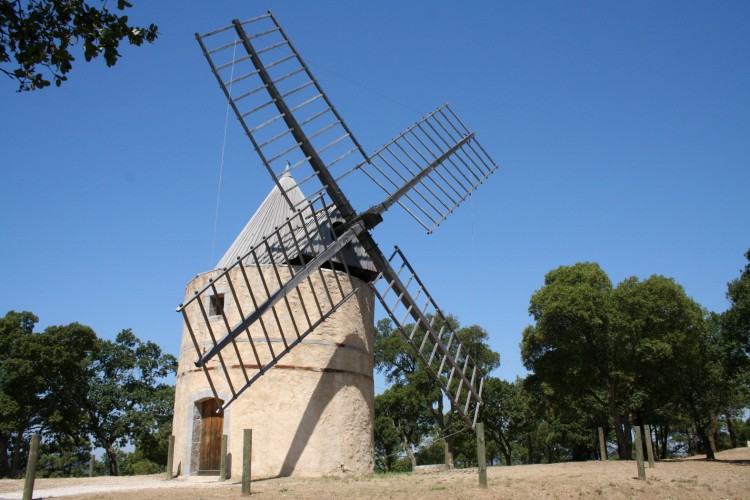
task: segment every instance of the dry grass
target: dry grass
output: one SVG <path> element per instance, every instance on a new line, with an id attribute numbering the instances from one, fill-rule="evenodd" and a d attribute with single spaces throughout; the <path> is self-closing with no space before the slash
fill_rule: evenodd
<path id="1" fill-rule="evenodd" d="M 630 498 L 661 499 L 750 499 L 750 448 L 740 448 L 719 453 L 715 462 L 695 459 L 659 461 L 654 469 L 646 469 L 647 481 L 638 481 L 635 462 L 589 462 L 488 468 L 489 489 L 479 489 L 476 469 L 457 470 L 415 475 L 409 474 L 379 475 L 358 478 L 336 477 L 315 479 L 281 478 L 252 482 L 253 496 L 264 498 L 331 498 L 354 499 L 387 498 L 408 499 L 417 498 L 462 499 L 516 498 L 523 499 L 603 498 L 610 499 Z M 168 482 L 160 476 L 49 480 L 37 480 L 35 491 L 42 494 L 45 489 L 76 485 L 105 486 L 96 492 L 74 494 L 76 498 L 123 500 L 142 498 L 173 500 L 180 499 L 241 498 L 240 485 L 235 481 L 220 483 L 214 478 L 184 478 Z M 0 493 L 22 489 L 22 481 L 0 481 Z M 114 491 L 123 484 L 129 484 L 138 490 Z"/>

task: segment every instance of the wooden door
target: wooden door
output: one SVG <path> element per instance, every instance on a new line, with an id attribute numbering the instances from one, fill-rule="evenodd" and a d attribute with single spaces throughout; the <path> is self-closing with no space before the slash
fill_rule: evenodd
<path id="1" fill-rule="evenodd" d="M 223 431 L 223 413 L 218 415 L 217 411 L 219 407 L 215 399 L 203 401 L 201 409 L 201 435 L 200 446 L 199 473 L 219 473 L 221 458 L 221 443 Z"/>

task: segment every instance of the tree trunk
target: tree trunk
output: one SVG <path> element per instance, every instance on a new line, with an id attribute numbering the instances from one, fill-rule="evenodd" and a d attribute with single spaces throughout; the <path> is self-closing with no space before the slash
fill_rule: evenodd
<path id="1" fill-rule="evenodd" d="M 713 412 L 711 412 L 710 417 L 710 424 L 708 434 L 709 445 L 712 453 L 716 453 L 718 451 L 716 442 L 716 438 L 718 430 L 718 420 L 717 415 Z"/>
<path id="2" fill-rule="evenodd" d="M 532 464 L 533 462 L 533 438 L 531 433 L 530 433 L 528 434 L 527 435 L 527 464 Z"/>
<path id="3" fill-rule="evenodd" d="M 738 443 L 737 438 L 732 421 L 731 415 L 725 413 L 725 418 L 727 426 L 727 430 L 730 438 L 732 448 L 738 448 Z"/>
<path id="4" fill-rule="evenodd" d="M 10 467 L 10 477 L 16 477 L 20 468 L 21 452 L 23 448 L 23 435 L 25 431 L 25 428 L 21 429 L 18 429 L 14 440 L 14 445 L 12 455 L 12 459 Z"/>
<path id="5" fill-rule="evenodd" d="M 8 456 L 8 450 L 9 436 L 5 434 L 0 434 L 0 478 L 4 478 L 9 477 L 10 467 Z"/>
<path id="6" fill-rule="evenodd" d="M 414 471 L 417 465 L 415 455 L 412 448 L 409 443 L 406 436 L 402 434 L 403 443 L 405 451 L 410 461 L 411 465 L 411 470 Z"/>
<path id="7" fill-rule="evenodd" d="M 445 460 L 445 464 L 448 469 L 454 469 L 454 453 L 453 446 L 454 442 L 453 437 L 447 437 L 444 441 Z"/>
<path id="8" fill-rule="evenodd" d="M 506 467 L 507 466 L 511 466 L 512 464 L 512 458 L 511 453 L 508 452 L 504 450 L 502 451 L 504 458 Z"/>
<path id="9" fill-rule="evenodd" d="M 511 458 L 512 450 L 510 440 L 508 440 L 503 432 L 488 429 L 489 436 L 489 440 L 494 441 L 496 445 L 496 449 L 499 450 L 507 466 L 511 465 Z M 495 457 L 492 453 L 490 456 L 490 465 L 494 465 L 493 462 Z"/>
<path id="10" fill-rule="evenodd" d="M 623 429 L 623 419 L 619 412 L 617 407 L 615 387 L 613 381 L 607 381 L 607 396 L 609 412 L 613 419 L 616 440 L 617 442 L 618 456 L 620 460 L 629 460 L 631 457 L 631 449 L 628 444 L 628 440 Z"/>
<path id="11" fill-rule="evenodd" d="M 701 425 L 699 421 L 694 420 L 692 424 L 693 429 L 699 443 L 699 451 L 706 454 L 707 460 L 715 460 L 714 452 L 711 447 L 711 443 L 703 425 Z"/>
<path id="12" fill-rule="evenodd" d="M 510 466 L 512 458 L 512 449 L 510 441 L 511 440 L 505 439 L 504 440 L 502 434 L 496 441 L 499 448 L 504 458 L 506 466 Z"/>
<path id="13" fill-rule="evenodd" d="M 106 450 L 107 455 L 109 464 L 109 472 L 111 476 L 118 476 L 119 474 L 117 462 L 116 452 L 112 444 L 107 444 Z"/>
<path id="14" fill-rule="evenodd" d="M 668 425 L 667 427 L 666 425 L 661 427 L 662 432 L 661 437 L 661 442 L 662 446 L 661 451 L 661 458 L 666 460 L 667 456 L 668 431 Z"/>
<path id="15" fill-rule="evenodd" d="M 632 426 L 628 419 L 620 417 L 623 424 L 623 442 L 624 440 L 623 449 L 623 455 L 620 455 L 620 460 L 631 460 L 632 458 L 633 443 L 632 434 Z"/>

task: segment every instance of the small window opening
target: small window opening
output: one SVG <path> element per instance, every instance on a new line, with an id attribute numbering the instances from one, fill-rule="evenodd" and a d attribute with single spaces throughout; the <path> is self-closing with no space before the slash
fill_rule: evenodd
<path id="1" fill-rule="evenodd" d="M 217 294 L 209 297 L 209 315 L 213 316 L 217 316 L 221 315 L 224 310 L 224 294 Z"/>

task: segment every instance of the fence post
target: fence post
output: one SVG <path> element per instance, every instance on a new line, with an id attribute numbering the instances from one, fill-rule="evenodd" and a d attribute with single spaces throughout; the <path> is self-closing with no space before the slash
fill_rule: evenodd
<path id="1" fill-rule="evenodd" d="M 227 467 L 227 442 L 228 436 L 223 434 L 221 442 L 221 449 L 220 474 L 219 481 L 225 481 L 227 478 L 226 465 Z"/>
<path id="2" fill-rule="evenodd" d="M 23 500 L 31 500 L 33 495 L 33 491 L 38 460 L 38 456 L 40 441 L 40 434 L 33 434 L 31 441 L 29 455 L 27 465 L 23 495 Z"/>
<path id="3" fill-rule="evenodd" d="M 167 469 L 166 472 L 166 479 L 169 480 L 173 479 L 173 469 L 174 449 L 175 439 L 174 435 L 170 435 L 168 445 Z"/>
<path id="4" fill-rule="evenodd" d="M 639 479 L 644 480 L 646 479 L 644 461 L 642 440 L 641 433 L 641 428 L 639 425 L 635 425 L 634 428 L 635 434 L 636 456 L 637 461 L 638 475 Z"/>
<path id="5" fill-rule="evenodd" d="M 95 454 L 91 452 L 90 456 L 89 467 L 88 476 L 93 478 L 94 474 L 95 462 Z"/>
<path id="6" fill-rule="evenodd" d="M 249 496 L 251 493 L 251 485 L 252 441 L 252 429 L 244 429 L 243 438 L 243 454 L 242 459 L 243 463 L 242 470 L 242 496 Z"/>
<path id="7" fill-rule="evenodd" d="M 483 422 L 479 422 L 476 424 L 477 444 L 478 470 L 479 472 L 479 485 L 483 488 L 487 488 L 486 452 L 485 451 L 485 435 Z"/>
<path id="8" fill-rule="evenodd" d="M 644 424 L 644 430 L 646 445 L 647 456 L 649 464 L 649 468 L 655 468 L 655 461 L 652 441 L 651 436 L 651 429 L 649 424 Z"/>
<path id="9" fill-rule="evenodd" d="M 600 452 L 600 459 L 601 461 L 605 461 L 607 460 L 606 449 L 606 445 L 604 437 L 604 432 L 603 427 L 598 427 L 598 432 Z"/>

